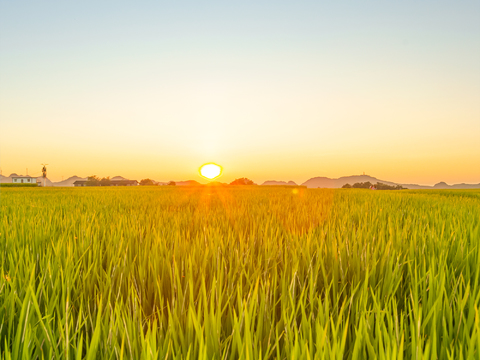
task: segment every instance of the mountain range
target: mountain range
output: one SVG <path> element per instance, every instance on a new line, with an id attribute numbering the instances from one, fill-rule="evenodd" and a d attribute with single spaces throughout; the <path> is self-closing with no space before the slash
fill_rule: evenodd
<path id="1" fill-rule="evenodd" d="M 326 177 L 314 177 L 301 184 L 310 188 L 340 188 L 347 183 L 351 185 L 362 182 L 368 182 L 375 184 L 378 182 L 393 186 L 400 185 L 405 188 L 410 189 L 473 189 L 480 188 L 480 184 L 459 184 L 449 185 L 444 182 L 437 183 L 433 186 L 420 185 L 416 184 L 404 184 L 383 180 L 367 175 L 353 175 L 334 179 Z"/>
<path id="2" fill-rule="evenodd" d="M 262 185 L 278 185 L 287 186 L 285 185 L 292 186 L 297 186 L 297 184 L 296 183 L 292 181 L 287 181 L 289 182 L 284 181 L 268 180 L 261 184 Z"/>
<path id="3" fill-rule="evenodd" d="M 347 183 L 351 185 L 361 182 L 368 182 L 375 184 L 378 182 L 393 186 L 400 185 L 408 189 L 480 189 L 480 184 L 465 184 L 465 183 L 449 185 L 444 182 L 440 182 L 432 186 L 413 184 L 404 184 L 383 180 L 367 175 L 354 175 L 337 178 L 319 177 L 314 177 L 299 185 L 309 188 L 340 188 Z M 86 178 L 77 176 L 73 176 L 65 180 L 57 182 L 52 182 L 47 178 L 46 182 L 47 186 L 72 187 L 75 181 L 80 180 L 86 180 Z M 288 181 L 268 180 L 260 185 L 279 186 L 298 186 L 294 181 Z M 177 181 L 176 186 L 197 186 L 202 184 L 194 180 L 188 180 L 186 181 Z M 20 176 L 14 173 L 7 176 L 0 175 L 0 183 L 12 183 L 12 176 Z M 127 179 L 119 175 L 112 178 L 112 180 L 125 180 Z M 159 185 L 166 185 L 166 182 L 154 182 Z M 41 177 L 37 177 L 37 179 L 41 179 Z"/>

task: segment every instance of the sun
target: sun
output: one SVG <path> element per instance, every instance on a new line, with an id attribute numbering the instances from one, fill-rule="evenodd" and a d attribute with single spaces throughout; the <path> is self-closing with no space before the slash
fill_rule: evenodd
<path id="1" fill-rule="evenodd" d="M 208 163 L 203 165 L 202 165 L 199 170 L 201 175 L 205 178 L 212 180 L 220 176 L 222 172 L 222 167 L 216 164 L 212 163 Z"/>

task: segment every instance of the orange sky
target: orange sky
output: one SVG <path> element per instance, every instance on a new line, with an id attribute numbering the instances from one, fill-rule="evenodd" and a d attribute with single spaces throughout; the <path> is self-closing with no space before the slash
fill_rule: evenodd
<path id="1" fill-rule="evenodd" d="M 2 57 L 0 61 L 0 162 L 3 176 L 11 173 L 40 175 L 41 163 L 49 163 L 49 176 L 54 182 L 73 175 L 122 176 L 139 180 L 148 177 L 159 181 L 199 179 L 198 166 L 211 161 L 225 167 L 220 181 L 229 182 L 238 177 L 248 177 L 259 183 L 270 179 L 301 182 L 315 176 L 337 177 L 365 173 L 381 179 L 402 183 L 434 184 L 440 181 L 450 183 L 480 183 L 480 31 L 478 2 L 455 3 L 439 2 L 388 4 L 377 1 L 361 5 L 352 1 L 343 6 L 306 1 L 292 4 L 282 2 L 274 7 L 262 2 L 241 5 L 210 3 L 198 8 L 196 4 L 116 4 L 112 7 L 88 1 L 77 4 L 2 4 L 0 19 Z"/>

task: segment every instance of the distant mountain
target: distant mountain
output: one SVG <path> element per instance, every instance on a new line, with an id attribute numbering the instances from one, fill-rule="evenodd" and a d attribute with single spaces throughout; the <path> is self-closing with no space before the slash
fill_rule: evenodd
<path id="1" fill-rule="evenodd" d="M 475 189 L 480 189 L 480 183 L 478 184 L 467 184 L 463 183 L 459 184 L 449 185 L 444 182 L 439 182 L 441 183 L 438 183 L 433 186 L 420 185 L 414 184 L 401 184 L 403 187 L 414 190 L 421 189 Z"/>
<path id="2" fill-rule="evenodd" d="M 367 175 L 352 175 L 354 176 L 339 177 L 341 178 L 334 179 L 326 177 L 318 177 L 312 178 L 301 184 L 310 188 L 340 188 L 347 183 L 351 185 L 355 183 L 364 182 L 369 182 L 373 184 L 380 182 L 389 185 L 397 185 L 397 183 L 387 181 L 378 179 L 374 177 Z"/>
<path id="3" fill-rule="evenodd" d="M 65 180 L 59 182 L 55 182 L 54 181 L 53 186 L 66 187 L 70 187 L 74 186 L 74 182 L 78 180 L 87 180 L 87 178 L 82 178 L 77 176 L 73 176 Z"/>
<path id="4" fill-rule="evenodd" d="M 444 182 L 437 183 L 433 186 L 420 185 L 416 184 L 402 184 L 378 179 L 368 175 L 352 175 L 354 176 L 342 177 L 335 179 L 324 177 L 316 177 L 308 180 L 302 184 L 310 188 L 340 188 L 347 183 L 351 185 L 362 182 L 369 182 L 373 184 L 380 182 L 392 186 L 400 185 L 408 189 L 480 189 L 480 184 L 459 184 L 449 185 Z"/>
<path id="5" fill-rule="evenodd" d="M 297 186 L 297 184 L 296 183 L 292 181 L 287 181 L 289 182 L 283 181 L 269 180 L 260 185 L 281 185 L 285 186 L 286 185 L 293 186 Z"/>
<path id="6" fill-rule="evenodd" d="M 121 176 L 116 176 L 110 179 L 113 180 L 130 180 L 128 179 L 127 179 Z"/>
<path id="7" fill-rule="evenodd" d="M 444 182 L 441 182 L 436 184 L 432 187 L 435 189 L 479 189 L 480 187 L 480 183 L 478 184 L 467 184 L 463 183 L 459 184 L 449 185 Z"/>
<path id="8" fill-rule="evenodd" d="M 188 180 L 186 181 L 181 181 L 175 182 L 176 184 L 176 186 L 198 186 L 203 185 L 198 182 L 194 180 Z"/>
<path id="9" fill-rule="evenodd" d="M 207 186 L 228 186 L 228 184 L 226 183 L 224 183 L 216 181 L 212 181 L 204 185 Z"/>

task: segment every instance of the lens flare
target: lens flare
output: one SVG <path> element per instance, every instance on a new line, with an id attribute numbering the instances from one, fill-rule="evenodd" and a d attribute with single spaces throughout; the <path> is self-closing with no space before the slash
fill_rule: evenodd
<path id="1" fill-rule="evenodd" d="M 213 163 L 209 163 L 201 166 L 199 170 L 202 177 L 212 180 L 220 176 L 222 172 L 222 168 L 218 165 Z"/>

